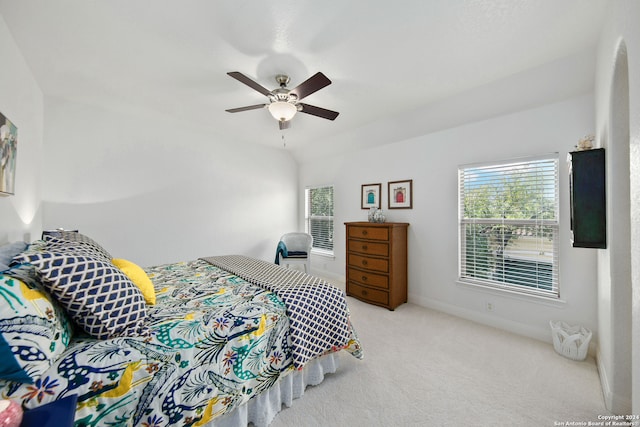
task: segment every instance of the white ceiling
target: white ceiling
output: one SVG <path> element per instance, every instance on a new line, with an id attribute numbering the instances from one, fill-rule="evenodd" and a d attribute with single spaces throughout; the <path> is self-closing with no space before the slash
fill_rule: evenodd
<path id="1" fill-rule="evenodd" d="M 588 92 L 593 88 L 595 50 L 608 0 L 408 0 L 398 1 L 360 0 L 256 0 L 252 1 L 176 0 L 0 0 L 0 12 L 45 95 L 119 110 L 163 113 L 184 124 L 213 129 L 213 134 L 233 143 L 256 143 L 283 148 L 282 134 L 275 120 L 263 109 L 230 114 L 225 109 L 263 103 L 267 98 L 225 74 L 237 70 L 270 89 L 276 88 L 275 74 L 289 74 L 292 88 L 320 70 L 334 83 L 304 99 L 306 103 L 341 112 L 334 122 L 303 114 L 296 115 L 289 130 L 284 131 L 287 148 L 301 160 L 324 150 L 341 150 L 386 143 L 455 125 Z"/>

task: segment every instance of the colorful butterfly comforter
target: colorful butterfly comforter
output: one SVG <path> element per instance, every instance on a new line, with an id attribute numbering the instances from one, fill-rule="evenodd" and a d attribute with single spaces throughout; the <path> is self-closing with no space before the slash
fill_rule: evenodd
<path id="1" fill-rule="evenodd" d="M 277 294 L 201 259 L 193 261 L 152 267 L 145 270 L 154 283 L 157 303 L 147 308 L 147 321 L 152 333 L 146 337 L 124 337 L 101 340 L 75 333 L 55 362 L 32 383 L 0 381 L 1 397 L 18 400 L 28 409 L 74 394 L 79 396 L 75 419 L 76 426 L 200 426 L 232 410 L 273 385 L 282 377 L 300 366 L 294 364 L 290 320 L 287 314 L 287 306 Z M 353 332 L 348 342 L 332 351 L 345 349 L 360 358 L 360 346 Z M 21 285 L 24 294 L 38 291 L 38 286 L 26 279 Z"/>

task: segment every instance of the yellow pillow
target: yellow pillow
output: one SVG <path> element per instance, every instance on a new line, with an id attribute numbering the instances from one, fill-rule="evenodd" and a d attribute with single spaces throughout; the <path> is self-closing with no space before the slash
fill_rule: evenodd
<path id="1" fill-rule="evenodd" d="M 112 263 L 118 268 L 140 289 L 147 304 L 152 305 L 156 304 L 156 297 L 153 283 L 144 270 L 133 262 L 123 259 L 112 259 Z"/>

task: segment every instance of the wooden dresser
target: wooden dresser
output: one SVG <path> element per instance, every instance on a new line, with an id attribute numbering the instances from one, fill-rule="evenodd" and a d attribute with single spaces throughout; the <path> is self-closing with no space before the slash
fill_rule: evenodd
<path id="1" fill-rule="evenodd" d="M 346 294 L 367 302 L 382 306 L 392 310 L 401 304 L 407 302 L 407 233 L 408 223 L 389 223 L 347 222 L 346 227 Z"/>

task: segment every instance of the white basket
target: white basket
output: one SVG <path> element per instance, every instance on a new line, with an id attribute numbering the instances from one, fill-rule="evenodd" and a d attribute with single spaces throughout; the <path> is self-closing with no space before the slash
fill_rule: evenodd
<path id="1" fill-rule="evenodd" d="M 556 322 L 550 320 L 550 324 L 554 347 L 556 352 L 568 358 L 579 361 L 586 359 L 589 344 L 593 333 L 588 329 L 581 326 L 571 326 L 564 322 L 560 321 Z"/>

